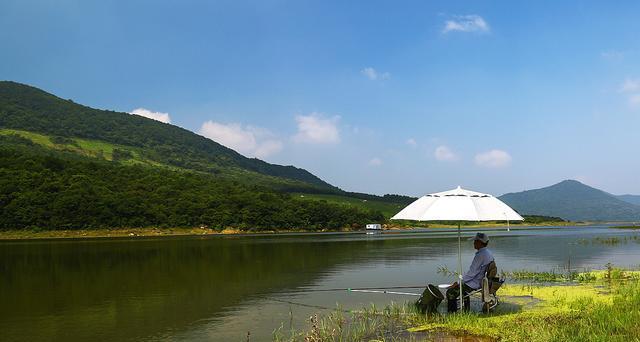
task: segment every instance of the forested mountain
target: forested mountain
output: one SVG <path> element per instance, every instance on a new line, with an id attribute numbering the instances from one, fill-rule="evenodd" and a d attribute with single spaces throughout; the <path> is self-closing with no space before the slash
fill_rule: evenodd
<path id="1" fill-rule="evenodd" d="M 361 227 L 368 222 L 380 222 L 385 219 L 380 212 L 317 201 L 306 201 L 266 187 L 245 184 L 206 173 L 190 171 L 178 171 L 143 165 L 128 165 L 103 159 L 83 156 L 72 152 L 48 149 L 16 135 L 0 135 L 0 229 L 75 229 L 141 227 L 194 227 L 205 226 L 219 230 L 230 227 L 245 230 L 280 229 L 332 229 L 346 227 Z"/>
<path id="2" fill-rule="evenodd" d="M 557 184 L 544 188 L 514 193 L 508 193 L 499 198 L 522 214 L 554 216 L 575 221 L 635 221 L 640 220 L 640 206 L 634 205 L 621 200 L 615 196 L 600 190 L 593 188 L 574 180 L 566 180 Z"/>
<path id="3" fill-rule="evenodd" d="M 270 164 L 258 159 L 245 157 L 233 150 L 183 128 L 135 115 L 105 110 L 95 109 L 77 104 L 70 100 L 64 100 L 39 89 L 23 84 L 7 81 L 0 81 L 0 128 L 28 131 L 57 137 L 78 138 L 101 141 L 126 147 L 137 148 L 144 158 L 166 165 L 216 174 L 227 174 L 244 170 L 264 175 L 282 178 L 309 184 L 310 191 L 334 191 L 339 190 L 307 171 L 293 166 L 285 166 Z M 303 190 L 298 183 L 293 185 L 294 190 Z M 282 184 L 276 184 L 285 190 L 289 190 Z"/>
<path id="4" fill-rule="evenodd" d="M 5 81 L 0 83 L 0 229 L 60 229 L 146 227 L 183 227 L 206 226 L 216 229 L 232 227 L 247 230 L 278 229 L 332 229 L 346 227 L 362 227 L 365 223 L 385 221 L 384 215 L 370 206 L 349 206 L 322 200 L 307 200 L 290 192 L 350 195 L 304 170 L 291 166 L 273 165 L 257 159 L 247 158 L 211 140 L 175 126 L 138 116 L 86 107 L 23 84 Z M 395 203 L 407 200 L 403 196 L 389 195 L 385 197 L 353 193 L 354 197 Z"/>

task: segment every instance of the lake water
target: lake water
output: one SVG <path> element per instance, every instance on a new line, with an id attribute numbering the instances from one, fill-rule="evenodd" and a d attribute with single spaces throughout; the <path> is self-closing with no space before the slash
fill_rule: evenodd
<path id="1" fill-rule="evenodd" d="M 307 326 L 306 319 L 314 313 L 325 313 L 339 304 L 343 309 L 355 309 L 374 304 L 379 307 L 416 298 L 406 296 L 339 291 L 309 292 L 303 291 L 339 288 L 408 286 L 452 282 L 454 278 L 437 273 L 439 267 L 456 268 L 457 239 L 455 231 L 436 229 L 416 232 L 375 235 L 355 234 L 294 234 L 290 235 L 113 239 L 0 242 L 0 341 L 168 340 L 175 341 L 246 341 L 249 332 L 251 341 L 271 340 L 273 330 L 281 326 L 302 329 Z M 638 232 L 595 226 L 534 229 L 481 229 L 491 236 L 490 248 L 494 253 L 499 269 L 507 271 L 519 269 L 546 271 L 565 269 L 569 264 L 575 270 L 602 268 L 609 261 L 617 266 L 637 268 L 640 264 L 640 246 L 637 242 Z M 463 240 L 463 265 L 467 268 L 474 254 L 471 241 Z M 598 238 L 618 237 L 618 244 L 598 243 Z M 463 230 L 466 238 L 476 231 Z"/>

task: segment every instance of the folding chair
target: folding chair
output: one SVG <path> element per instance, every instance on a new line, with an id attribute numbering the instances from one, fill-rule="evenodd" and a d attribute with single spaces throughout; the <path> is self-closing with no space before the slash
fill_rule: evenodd
<path id="1" fill-rule="evenodd" d="M 481 294 L 481 299 L 483 304 L 482 309 L 483 312 L 488 313 L 494 308 L 498 305 L 499 301 L 497 294 L 498 289 L 501 287 L 505 280 L 497 277 L 497 267 L 494 260 L 487 266 L 487 270 L 483 279 L 481 288 L 473 291 L 463 297 L 466 298 L 479 293 Z"/>

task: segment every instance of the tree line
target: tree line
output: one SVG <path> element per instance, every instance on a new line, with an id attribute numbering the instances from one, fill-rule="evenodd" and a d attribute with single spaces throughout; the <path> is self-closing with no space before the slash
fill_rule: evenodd
<path id="1" fill-rule="evenodd" d="M 215 229 L 231 227 L 244 230 L 285 229 L 333 229 L 345 227 L 362 227 L 367 223 L 384 221 L 383 215 L 379 212 L 327 203 L 322 201 L 307 201 L 263 187 L 251 185 L 205 173 L 177 171 L 141 166 L 126 166 L 119 163 L 84 157 L 71 153 L 48 150 L 32 144 L 29 140 L 16 137 L 0 137 L 0 229 L 73 229 L 147 227 L 190 227 L 205 226 Z"/>

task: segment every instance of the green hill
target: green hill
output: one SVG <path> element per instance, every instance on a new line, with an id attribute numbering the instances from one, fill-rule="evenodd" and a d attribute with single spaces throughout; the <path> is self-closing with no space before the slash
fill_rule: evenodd
<path id="1" fill-rule="evenodd" d="M 48 148 L 18 135 L 0 135 L 0 230 L 15 229 L 42 229 L 46 230 L 69 229 L 156 227 L 162 228 L 207 226 L 213 229 L 236 228 L 244 230 L 283 229 L 335 229 L 345 227 L 361 227 L 366 223 L 384 221 L 383 215 L 378 211 L 343 206 L 322 201 L 305 201 L 267 187 L 242 183 L 207 173 L 155 167 L 144 164 L 125 164 L 67 151 Z"/>
<path id="2" fill-rule="evenodd" d="M 146 227 L 189 227 L 208 226 L 215 229 L 238 228 L 245 230 L 264 229 L 330 229 L 346 227 L 359 227 L 366 223 L 386 220 L 379 210 L 386 208 L 384 202 L 396 203 L 407 199 L 403 196 L 393 195 L 379 196 L 346 192 L 325 182 L 304 169 L 270 164 L 254 158 L 247 158 L 213 141 L 181 128 L 139 116 L 86 107 L 19 83 L 0 81 L 0 229 L 60 229 Z M 303 192 L 310 195 L 329 196 L 311 201 L 292 196 L 290 192 Z M 356 199 L 376 202 L 375 206 L 351 206 L 345 204 Z"/>
<path id="3" fill-rule="evenodd" d="M 574 180 L 566 180 L 557 184 L 544 188 L 503 195 L 499 198 L 522 214 L 531 215 L 543 215 L 560 217 L 574 221 L 635 221 L 640 220 L 640 206 L 634 205 L 621 200 L 615 196 L 600 190 L 593 188 Z"/>
<path id="4" fill-rule="evenodd" d="M 0 81 L 0 128 L 32 132 L 51 137 L 97 141 L 119 146 L 122 151 L 132 150 L 141 158 L 157 164 L 238 178 L 260 178 L 260 175 L 279 178 L 267 178 L 257 181 L 284 190 L 334 192 L 341 191 L 305 170 L 291 166 L 285 166 L 270 164 L 255 158 L 248 158 L 211 140 L 179 127 L 134 115 L 105 110 L 95 109 L 77 104 L 70 100 L 65 100 L 33 87 L 9 81 Z M 281 182 L 282 179 L 294 182 Z"/>
<path id="5" fill-rule="evenodd" d="M 85 156 L 103 159 L 127 165 L 137 164 L 176 170 L 196 171 L 243 183 L 268 187 L 277 191 L 335 195 L 347 198 L 345 203 L 356 199 L 397 204 L 409 204 L 414 198 L 398 195 L 381 196 L 343 191 L 301 168 L 271 164 L 255 158 L 248 158 L 220 144 L 180 127 L 135 115 L 91 108 L 63 99 L 31 86 L 9 81 L 0 81 L 0 135 L 18 135 L 44 147 L 58 151 L 73 152 Z"/>

